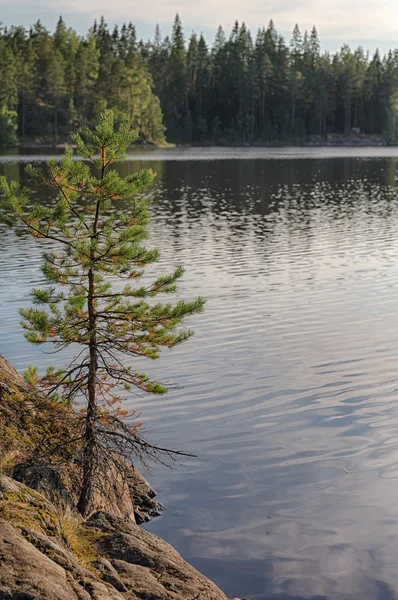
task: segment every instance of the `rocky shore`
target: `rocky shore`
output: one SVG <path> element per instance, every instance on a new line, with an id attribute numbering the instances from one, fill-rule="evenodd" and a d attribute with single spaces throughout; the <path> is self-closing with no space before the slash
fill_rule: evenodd
<path id="1" fill-rule="evenodd" d="M 34 464 L 26 458 L 16 456 L 12 466 L 2 457 L 0 464 L 0 600 L 227 600 L 225 594 L 212 582 L 187 563 L 169 544 L 155 535 L 142 529 L 139 524 L 158 514 L 162 506 L 154 499 L 155 493 L 137 470 L 132 469 L 126 481 L 115 487 L 111 498 L 98 494 L 93 513 L 84 521 L 77 513 L 74 493 L 69 481 L 54 467 Z M 24 392 L 26 385 L 23 379 L 7 361 L 0 357 L 0 426 L 6 433 L 10 420 L 10 405 L 7 399 L 12 392 Z"/>

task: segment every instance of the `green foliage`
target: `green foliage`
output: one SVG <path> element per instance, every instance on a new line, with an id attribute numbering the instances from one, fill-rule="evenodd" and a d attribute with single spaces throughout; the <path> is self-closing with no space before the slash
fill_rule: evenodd
<path id="1" fill-rule="evenodd" d="M 0 143 L 4 146 L 16 142 L 15 129 L 22 138 L 39 137 L 56 141 L 59 137 L 66 140 L 75 126 L 86 124 L 90 126 L 97 122 L 102 111 L 107 108 L 114 110 L 119 119 L 127 113 L 142 140 L 165 142 L 162 110 L 153 90 L 152 78 L 133 41 L 135 30 L 125 28 L 120 36 L 110 33 L 104 21 L 93 27 L 85 38 L 79 37 L 73 29 L 67 28 L 61 17 L 52 36 L 39 21 L 28 31 L 21 27 L 12 27 L 8 30 L 0 29 L 0 110 L 8 111 L 0 115 Z M 6 118 L 12 117 L 12 124 Z"/>
<path id="2" fill-rule="evenodd" d="M 0 108 L 0 148 L 6 148 L 16 146 L 18 142 L 17 133 L 17 113 L 14 111 L 9 109 L 3 104 Z"/>
<path id="3" fill-rule="evenodd" d="M 105 109 L 113 109 L 117 121 L 127 114 L 142 140 L 165 143 L 165 125 L 170 141 L 190 142 L 256 143 L 293 140 L 299 141 L 310 135 L 325 136 L 330 133 L 349 133 L 354 126 L 366 134 L 386 134 L 391 139 L 396 139 L 398 76 L 398 51 L 390 51 L 384 58 L 377 52 L 370 58 L 361 46 L 354 50 L 345 45 L 334 55 L 322 51 L 316 28 L 302 34 L 298 26 L 294 27 L 291 42 L 287 44 L 271 21 L 253 37 L 245 24 L 236 22 L 228 38 L 220 26 L 210 49 L 203 36 L 193 33 L 187 41 L 179 15 L 174 20 L 171 38 L 163 36 L 157 26 L 153 41 L 145 43 L 137 39 L 134 25 L 128 24 L 110 31 L 104 19 L 94 25 L 85 37 L 80 37 L 60 19 L 53 35 L 38 21 L 28 33 L 22 26 L 0 30 L 0 109 L 7 111 L 0 120 L 0 142 L 3 146 L 15 144 L 15 124 L 20 138 L 39 137 L 65 140 L 76 126 L 87 125 L 92 127 Z"/>
<path id="4" fill-rule="evenodd" d="M 157 249 L 147 249 L 144 244 L 148 237 L 149 210 L 139 193 L 154 180 L 154 174 L 148 169 L 122 179 L 112 167 L 114 162 L 124 157 L 126 149 L 136 138 L 129 119 L 123 119 L 117 127 L 113 111 L 105 111 L 94 131 L 85 125 L 74 138 L 78 155 L 85 160 L 75 161 L 72 149 L 67 150 L 60 161 L 50 160 L 44 172 L 32 165 L 26 169 L 35 183 L 57 191 L 57 203 L 51 208 L 32 203 L 31 190 L 0 178 L 0 189 L 4 197 L 1 214 L 7 222 L 24 229 L 38 239 L 56 242 L 57 250 L 45 254 L 42 270 L 48 287 L 32 291 L 33 307 L 21 310 L 26 339 L 34 345 L 50 344 L 57 352 L 77 343 L 81 349 L 67 367 L 57 370 L 52 366 L 40 380 L 34 368 L 29 369 L 25 378 L 53 402 L 73 406 L 76 401 L 85 399 L 87 404 L 86 421 L 81 460 L 83 471 L 82 489 L 87 494 L 80 506 L 83 513 L 87 510 L 101 463 L 100 449 L 108 449 L 111 457 L 121 456 L 127 443 L 129 452 L 146 447 L 138 437 L 138 424 L 125 425 L 120 404 L 120 391 L 134 389 L 153 394 L 165 394 L 167 387 L 125 364 L 124 357 L 158 359 L 162 348 L 172 348 L 191 337 L 193 331 L 180 328 L 185 318 L 203 310 L 203 298 L 187 302 L 180 300 L 174 304 L 151 301 L 160 295 L 174 293 L 183 274 L 183 268 L 149 282 L 141 283 L 146 267 L 159 258 Z M 129 201 L 129 210 L 122 214 L 113 210 L 114 202 Z M 111 281 L 115 278 L 122 280 L 121 285 L 113 287 Z"/>
<path id="5" fill-rule="evenodd" d="M 177 16 L 174 26 L 172 40 L 162 38 L 158 28 L 153 43 L 146 48 L 147 60 L 155 82 L 155 90 L 161 101 L 170 140 L 190 142 L 256 143 L 295 140 L 300 141 L 311 135 L 326 137 L 328 133 L 349 133 L 353 127 L 367 134 L 383 134 L 388 131 L 391 138 L 396 136 L 396 96 L 398 88 L 398 51 L 392 52 L 382 59 L 377 52 L 371 60 L 361 47 L 353 51 L 345 45 L 335 56 L 322 52 L 316 28 L 302 35 L 298 26 L 295 26 L 289 48 L 276 30 L 272 21 L 265 27 L 259 29 L 254 41 L 245 24 L 236 22 L 228 39 L 219 27 L 212 48 L 208 49 L 204 40 L 193 34 L 185 46 L 181 22 Z"/>

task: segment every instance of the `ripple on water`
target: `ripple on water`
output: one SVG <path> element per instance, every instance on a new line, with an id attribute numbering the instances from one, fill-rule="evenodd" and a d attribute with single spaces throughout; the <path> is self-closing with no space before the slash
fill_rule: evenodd
<path id="1" fill-rule="evenodd" d="M 146 367 L 157 377 L 179 384 L 167 398 L 129 398 L 129 405 L 141 410 L 151 439 L 196 453 L 199 457 L 172 471 L 157 467 L 151 478 L 167 508 L 164 516 L 147 526 L 173 543 L 183 555 L 225 588 L 228 594 L 257 598 L 393 598 L 398 592 L 396 566 L 398 559 L 398 410 L 397 406 L 398 286 L 398 206 L 396 190 L 397 150 L 356 151 L 337 150 L 206 150 L 139 155 L 120 166 L 124 175 L 148 162 L 159 173 L 156 187 L 148 195 L 152 214 L 151 235 L 163 254 L 157 269 L 162 272 L 181 262 L 187 269 L 181 288 L 182 297 L 204 296 L 209 300 L 204 314 L 188 323 L 198 332 L 194 340 Z M 54 359 L 25 344 L 16 308 L 29 303 L 28 290 L 41 282 L 39 245 L 2 228 L 0 239 L 0 299 L 3 327 L 0 350 L 22 370 L 31 360 L 43 368 Z M 7 174 L 22 173 L 7 158 L 0 166 Z"/>

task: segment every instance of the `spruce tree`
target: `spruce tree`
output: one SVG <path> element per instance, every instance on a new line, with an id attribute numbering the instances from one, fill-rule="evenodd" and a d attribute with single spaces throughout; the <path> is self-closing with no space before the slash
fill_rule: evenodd
<path id="1" fill-rule="evenodd" d="M 176 137 L 180 139 L 184 137 L 184 122 L 188 112 L 187 99 L 187 65 L 184 34 L 181 19 L 177 13 L 173 24 L 170 55 L 170 83 L 168 89 L 169 98 L 172 103 L 172 118 L 170 124 L 170 129 Z"/>
<path id="2" fill-rule="evenodd" d="M 150 283 L 141 281 L 146 267 L 158 260 L 159 252 L 155 249 L 148 249 L 142 244 L 148 237 L 148 208 L 138 193 L 153 180 L 154 176 L 148 169 L 122 179 L 112 165 L 123 157 L 126 149 L 137 137 L 127 119 L 116 128 L 113 111 L 104 111 L 94 132 L 85 126 L 74 138 L 78 155 L 84 160 L 75 160 L 71 149 L 67 149 L 60 162 L 50 160 L 45 171 L 33 166 L 28 166 L 28 173 L 38 185 L 47 186 L 58 194 L 54 208 L 32 203 L 31 191 L 15 182 L 8 183 L 4 177 L 0 181 L 0 188 L 5 198 L 2 202 L 2 218 L 11 225 L 25 230 L 39 240 L 52 241 L 57 248 L 44 254 L 42 270 L 48 285 L 43 289 L 34 289 L 32 293 L 34 307 L 21 310 L 27 340 L 34 345 L 51 344 L 56 352 L 78 345 L 79 350 L 65 368 L 50 368 L 40 380 L 34 368 L 29 371 L 29 380 L 38 384 L 42 392 L 57 402 L 72 404 L 84 400 L 86 405 L 83 417 L 81 453 L 81 485 L 78 509 L 86 516 L 92 507 L 95 490 L 104 474 L 111 472 L 110 465 L 120 462 L 120 458 L 157 452 L 157 448 L 149 445 L 141 438 L 135 424 L 129 426 L 120 407 L 120 392 L 136 389 L 153 394 L 165 394 L 166 387 L 124 363 L 126 358 L 158 358 L 162 348 L 171 348 L 188 339 L 193 331 L 178 328 L 185 317 L 201 311 L 205 305 L 202 298 L 187 302 L 180 300 L 174 304 L 151 301 L 158 296 L 175 292 L 184 269 L 179 268 L 169 275 L 159 277 Z M 114 210 L 120 201 L 129 202 L 129 210 L 122 213 Z M 120 286 L 111 283 L 118 278 L 129 282 Z"/>

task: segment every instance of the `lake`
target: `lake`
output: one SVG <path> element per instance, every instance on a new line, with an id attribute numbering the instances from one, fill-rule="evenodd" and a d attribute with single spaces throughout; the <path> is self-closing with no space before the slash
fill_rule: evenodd
<path id="1" fill-rule="evenodd" d="M 148 477 L 165 507 L 164 515 L 145 526 L 171 543 L 186 559 L 212 579 L 229 595 L 258 599 L 394 599 L 398 594 L 398 198 L 397 189 L 398 149 L 231 149 L 176 150 L 135 153 L 119 166 L 124 175 L 146 165 L 159 173 L 153 189 L 147 192 L 152 217 L 150 244 L 160 247 L 162 258 L 156 269 L 164 274 L 180 263 L 187 269 L 179 292 L 186 299 L 202 294 L 208 299 L 205 313 L 189 321 L 197 336 L 145 367 L 152 375 L 178 385 L 164 398 L 130 397 L 128 405 L 141 411 L 149 440 L 198 455 L 172 470 L 156 465 Z M 0 232 L 0 306 L 2 325 L 0 352 L 21 371 L 31 362 L 43 367 L 59 360 L 28 345 L 19 326 L 18 306 L 29 306 L 29 290 L 40 283 L 41 244 L 4 228 Z M 43 161 L 43 156 L 0 157 L 0 174 L 23 180 L 27 160 Z M 53 199 L 37 192 L 47 203 Z"/>

